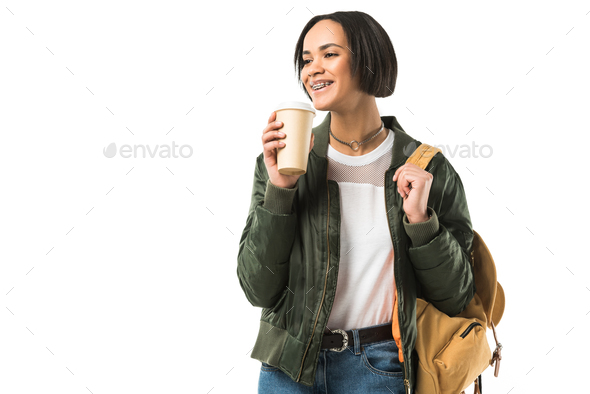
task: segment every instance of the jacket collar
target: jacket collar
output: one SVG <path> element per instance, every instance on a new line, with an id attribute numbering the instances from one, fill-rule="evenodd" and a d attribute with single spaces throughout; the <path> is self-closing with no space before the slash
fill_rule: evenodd
<path id="1" fill-rule="evenodd" d="M 398 166 L 404 163 L 413 152 L 416 147 L 420 145 L 420 141 L 416 140 L 405 132 L 400 125 L 395 116 L 380 116 L 386 127 L 394 132 L 394 139 L 392 151 L 392 160 L 390 165 L 390 169 Z M 328 112 L 322 123 L 312 129 L 315 136 L 314 146 L 311 150 L 318 156 L 326 159 L 329 139 L 329 128 L 331 117 L 331 112 Z"/>

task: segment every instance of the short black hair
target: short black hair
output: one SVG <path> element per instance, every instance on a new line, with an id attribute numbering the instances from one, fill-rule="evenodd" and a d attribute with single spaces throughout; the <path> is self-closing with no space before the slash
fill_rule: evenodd
<path id="1" fill-rule="evenodd" d="M 355 77 L 356 73 L 360 71 L 360 87 L 363 92 L 376 97 L 387 97 L 393 94 L 397 77 L 397 61 L 393 45 L 387 33 L 375 19 L 366 13 L 358 11 L 339 11 L 329 14 L 317 15 L 310 19 L 302 31 L 296 45 L 294 59 L 295 70 L 299 83 L 309 99 L 313 102 L 301 78 L 301 72 L 304 66 L 302 56 L 304 39 L 309 30 L 319 21 L 327 19 L 333 20 L 341 25 L 346 37 L 352 60 L 350 65 L 352 77 Z"/>

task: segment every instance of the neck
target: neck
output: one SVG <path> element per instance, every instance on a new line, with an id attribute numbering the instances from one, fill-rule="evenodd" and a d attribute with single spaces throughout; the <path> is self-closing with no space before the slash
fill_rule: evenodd
<path id="1" fill-rule="evenodd" d="M 352 111 L 341 112 L 331 111 L 330 129 L 334 136 L 343 141 L 349 143 L 354 140 L 360 143 L 366 139 L 371 137 L 379 131 L 382 125 L 380 115 L 374 98 L 360 102 Z M 336 140 L 330 135 L 329 138 L 329 143 L 333 148 L 342 153 L 352 156 L 358 156 L 366 154 L 378 147 L 387 137 L 388 131 L 385 127 L 378 135 L 369 141 L 359 146 L 359 150 L 355 151 L 350 147 Z"/>

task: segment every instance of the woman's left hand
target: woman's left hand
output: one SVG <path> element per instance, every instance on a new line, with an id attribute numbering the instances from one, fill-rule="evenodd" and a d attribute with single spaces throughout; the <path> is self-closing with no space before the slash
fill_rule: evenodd
<path id="1" fill-rule="evenodd" d="M 410 223 L 424 222 L 429 218 L 427 212 L 427 203 L 433 178 L 432 174 L 416 165 L 411 163 L 406 163 L 397 169 L 393 177 L 393 181 L 397 183 L 397 188 L 403 200 L 403 209 L 407 216 Z"/>

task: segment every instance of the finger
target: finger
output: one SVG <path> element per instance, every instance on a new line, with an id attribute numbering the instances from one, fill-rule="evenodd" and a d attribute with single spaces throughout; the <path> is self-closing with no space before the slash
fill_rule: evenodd
<path id="1" fill-rule="evenodd" d="M 403 190 L 406 196 L 406 198 L 409 194 L 411 190 L 411 188 L 407 186 L 410 185 L 411 187 L 411 184 L 407 184 L 407 185 L 403 187 Z"/>
<path id="2" fill-rule="evenodd" d="M 395 173 L 393 177 L 393 181 L 396 181 L 396 177 L 399 178 L 401 174 L 401 172 L 403 172 L 407 174 L 413 174 L 414 179 L 419 173 L 423 171 L 420 167 L 412 163 L 405 163 L 405 164 L 398 168 Z"/>
<path id="3" fill-rule="evenodd" d="M 397 179 L 399 176 L 401 171 L 403 171 L 406 167 L 407 169 L 407 164 L 403 164 L 405 165 L 400 166 L 396 171 L 393 177 L 393 182 L 398 181 L 398 179 Z"/>
<path id="4" fill-rule="evenodd" d="M 276 156 L 276 149 L 284 147 L 284 143 L 282 144 L 281 145 L 282 141 L 273 140 L 264 144 L 263 147 L 264 157 L 267 158 L 271 157 Z"/>
<path id="5" fill-rule="evenodd" d="M 276 125 L 276 121 L 277 122 L 274 115 L 270 115 L 268 123 L 264 129 L 263 128 L 262 134 L 264 134 L 270 130 L 273 129 L 281 128 L 283 127 L 283 123 L 281 121 L 277 121 L 279 122 L 279 125 Z"/>
<path id="6" fill-rule="evenodd" d="M 411 185 L 408 179 L 408 175 L 406 171 L 401 171 L 401 172 L 397 181 L 397 185 L 398 193 L 404 198 L 408 197 L 410 191 L 410 187 Z"/>
<path id="7" fill-rule="evenodd" d="M 400 190 L 398 190 L 398 191 L 402 198 L 406 199 L 409 195 L 409 193 L 402 189 Z"/>
<path id="8" fill-rule="evenodd" d="M 277 131 L 272 131 L 267 133 L 263 136 L 262 141 L 264 147 L 268 145 L 267 144 L 271 143 L 272 147 L 267 149 L 273 149 L 277 147 L 283 147 L 285 146 L 285 142 L 281 140 L 286 137 L 284 136 L 279 136 Z"/>
<path id="9" fill-rule="evenodd" d="M 403 197 L 405 197 L 406 193 L 403 190 L 403 183 L 405 182 L 405 178 L 402 173 L 398 178 L 397 181 L 397 189 L 399 194 Z"/>
<path id="10" fill-rule="evenodd" d="M 408 193 L 402 188 L 398 188 L 398 192 L 403 199 L 404 197 L 404 199 L 408 197 Z"/>
<path id="11" fill-rule="evenodd" d="M 262 140 L 263 145 L 271 140 L 284 138 L 287 136 L 283 135 L 279 135 L 280 131 L 279 129 L 282 128 L 283 124 L 282 122 L 278 122 L 279 124 L 273 121 L 267 125 L 263 131 Z"/>
<path id="12" fill-rule="evenodd" d="M 262 135 L 261 139 L 263 144 L 273 140 L 278 140 L 283 139 L 287 136 L 283 135 L 280 135 L 281 132 L 275 129 L 271 129 L 266 132 L 266 133 Z"/>
<path id="13" fill-rule="evenodd" d="M 400 183 L 400 187 L 406 197 L 408 195 L 410 191 L 410 187 L 412 180 L 412 175 L 411 170 L 407 169 L 403 171 L 403 182 Z"/>
<path id="14" fill-rule="evenodd" d="M 279 141 L 286 136 L 280 136 L 277 129 L 282 127 L 282 121 L 277 125 L 275 121 L 271 121 L 265 128 L 261 137 L 263 146 L 264 155 L 265 159 L 272 156 L 276 156 L 276 149 L 281 148 L 285 146 L 285 142 Z M 271 114 L 271 120 L 273 117 Z"/>
<path id="15" fill-rule="evenodd" d="M 262 134 L 266 134 L 267 132 L 280 129 L 283 127 L 283 123 L 279 121 L 275 122 L 274 120 L 273 122 L 269 123 L 263 130 Z"/>
<path id="16" fill-rule="evenodd" d="M 283 141 L 275 140 L 271 140 L 264 144 L 263 147 L 264 149 L 269 151 L 273 151 L 277 148 L 281 148 L 285 146 Z"/>
<path id="17" fill-rule="evenodd" d="M 270 125 L 274 122 L 276 117 L 276 113 L 273 111 L 269 117 L 267 124 L 267 126 L 263 129 L 262 134 L 264 134 L 269 130 L 267 130 Z"/>
<path id="18" fill-rule="evenodd" d="M 400 195 L 404 196 L 405 194 L 403 191 L 403 187 L 406 183 L 405 168 L 403 165 L 402 167 L 398 168 L 395 173 L 393 179 L 396 183 L 397 188 Z"/>

